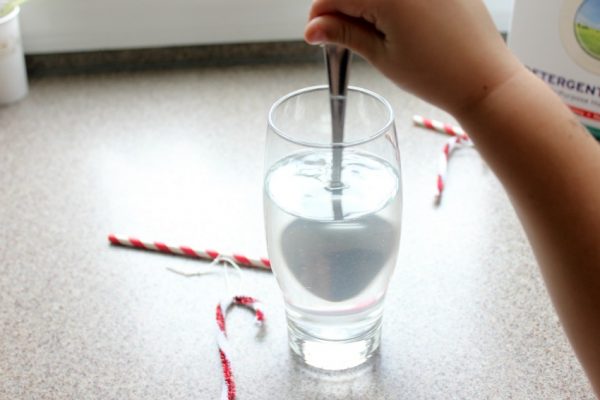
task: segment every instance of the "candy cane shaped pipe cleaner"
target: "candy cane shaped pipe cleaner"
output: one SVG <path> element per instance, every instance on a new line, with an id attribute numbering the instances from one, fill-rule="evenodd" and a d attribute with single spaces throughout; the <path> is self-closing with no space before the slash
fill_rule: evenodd
<path id="1" fill-rule="evenodd" d="M 450 138 L 444 146 L 441 154 L 439 160 L 438 172 L 436 184 L 436 203 L 439 203 L 446 185 L 446 178 L 449 160 L 452 153 L 457 147 L 462 146 L 472 146 L 472 143 L 466 135 L 462 136 L 457 136 Z"/>
<path id="2" fill-rule="evenodd" d="M 213 260 L 222 255 L 230 258 L 239 264 L 248 267 L 253 267 L 261 269 L 270 270 L 270 261 L 266 258 L 251 258 L 241 254 L 235 253 L 228 255 L 224 255 L 214 250 L 207 249 L 203 250 L 194 249 L 188 246 L 180 246 L 170 245 L 160 242 L 144 241 L 134 237 L 129 237 L 111 234 L 107 237 L 111 244 L 146 250 L 156 251 L 168 254 L 172 254 L 209 260 Z"/>
<path id="3" fill-rule="evenodd" d="M 414 124 L 421 127 L 448 135 L 453 137 L 444 145 L 439 159 L 438 172 L 436 180 L 436 204 L 440 203 L 442 194 L 446 186 L 446 176 L 451 155 L 457 147 L 469 146 L 473 146 L 473 144 L 469 137 L 462 128 L 443 123 L 435 120 L 429 119 L 419 115 L 414 115 L 413 120 Z"/>
<path id="4" fill-rule="evenodd" d="M 232 306 L 237 305 L 245 307 L 254 311 L 255 317 L 255 323 L 259 326 L 263 325 L 265 318 L 262 305 L 258 300 L 253 297 L 242 295 L 227 295 L 217 304 L 216 311 L 216 323 L 217 327 L 216 336 L 220 361 L 222 369 L 222 383 L 221 400 L 234 400 L 236 397 L 236 387 L 232 370 L 231 361 L 231 356 L 232 352 L 228 340 L 226 326 L 226 315 L 228 311 Z M 242 272 L 240 268 L 233 259 L 223 256 L 217 256 L 211 263 L 209 267 L 220 263 L 224 264 L 222 272 L 225 278 L 228 293 L 233 293 L 232 283 L 229 278 L 228 265 L 234 268 L 238 274 L 240 286 L 243 281 Z M 219 271 L 211 268 L 204 270 L 193 270 L 168 267 L 169 271 L 188 277 L 199 276 L 212 273 Z M 239 287 L 234 290 L 239 292 Z"/>
<path id="5" fill-rule="evenodd" d="M 264 314 L 260 303 L 255 298 L 247 296 L 235 296 L 223 300 L 217 305 L 216 310 L 217 336 L 218 349 L 223 373 L 223 381 L 221 397 L 222 400 L 234 400 L 236 396 L 236 387 L 231 366 L 231 351 L 228 340 L 227 335 L 225 318 L 228 310 L 232 305 L 240 305 L 252 309 L 255 314 L 255 323 L 260 326 L 264 323 Z"/>

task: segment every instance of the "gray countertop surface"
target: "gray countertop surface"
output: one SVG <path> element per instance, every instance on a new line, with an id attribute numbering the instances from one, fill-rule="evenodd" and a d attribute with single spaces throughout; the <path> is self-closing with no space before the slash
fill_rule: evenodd
<path id="1" fill-rule="evenodd" d="M 115 233 L 154 240 L 259 256 L 266 255 L 262 208 L 262 169 L 267 110 L 276 99 L 289 91 L 326 81 L 322 64 L 280 64 L 32 78 L 29 97 L 0 111 L 0 399 L 215 399 L 220 397 L 221 373 L 215 338 L 214 309 L 226 289 L 222 274 L 186 278 L 170 272 L 165 268 L 204 268 L 206 262 L 110 246 L 106 234 Z M 403 168 L 404 210 L 400 258 L 387 295 L 381 350 L 366 366 L 341 373 L 325 373 L 302 366 L 288 351 L 283 301 L 271 273 L 244 269 L 242 291 L 264 301 L 267 323 L 259 333 L 249 312 L 234 308 L 227 319 L 233 353 L 232 366 L 240 399 L 594 399 L 592 391 L 570 347 L 550 301 L 522 228 L 499 182 L 474 149 L 462 149 L 452 157 L 446 194 L 439 208 L 433 202 L 437 165 L 446 137 L 411 126 L 414 113 L 452 122 L 449 116 L 393 86 L 365 63 L 354 63 L 350 82 L 387 96 L 395 111 Z"/>

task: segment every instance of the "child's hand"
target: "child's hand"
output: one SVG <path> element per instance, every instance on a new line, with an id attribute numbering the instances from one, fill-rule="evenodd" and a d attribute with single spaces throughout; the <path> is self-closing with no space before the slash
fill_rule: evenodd
<path id="1" fill-rule="evenodd" d="M 308 42 L 314 44 L 327 42 L 343 45 L 363 56 L 389 78 L 405 89 L 451 112 L 460 112 L 477 102 L 522 67 L 505 46 L 481 0 L 314 0 L 304 36 Z"/>
<path id="2" fill-rule="evenodd" d="M 481 154 L 503 183 L 524 225 L 557 310 L 574 347 L 596 390 L 600 394 L 600 224 L 600 186 L 595 184 L 600 166 L 600 148 L 551 89 L 522 66 L 504 45 L 481 0 L 314 0 L 305 36 L 309 43 L 332 42 L 348 47 L 362 55 L 397 84 L 452 113 L 469 133 Z"/>

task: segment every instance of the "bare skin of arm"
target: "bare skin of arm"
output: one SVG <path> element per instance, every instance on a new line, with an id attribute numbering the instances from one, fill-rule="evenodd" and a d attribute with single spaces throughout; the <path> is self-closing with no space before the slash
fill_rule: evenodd
<path id="1" fill-rule="evenodd" d="M 336 43 L 350 48 L 364 57 L 396 84 L 453 114 L 470 135 L 479 151 L 504 185 L 528 236 L 555 307 L 572 345 L 596 392 L 600 395 L 600 183 L 600 146 L 582 126 L 552 90 L 522 66 L 509 51 L 498 34 L 484 5 L 480 0 L 314 0 L 305 34 L 308 43 Z"/>

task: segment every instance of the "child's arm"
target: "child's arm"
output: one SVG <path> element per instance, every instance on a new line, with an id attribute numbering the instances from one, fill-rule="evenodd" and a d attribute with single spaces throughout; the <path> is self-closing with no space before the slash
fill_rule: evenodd
<path id="1" fill-rule="evenodd" d="M 526 230 L 551 296 L 572 344 L 596 391 L 600 394 L 600 147 L 553 92 L 520 64 L 505 46 L 480 0 L 315 0 L 305 36 L 310 43 L 329 42 L 345 45 L 362 55 L 398 85 L 451 112 L 471 136 L 478 149 L 504 185 Z"/>
<path id="2" fill-rule="evenodd" d="M 522 70 L 471 109 L 456 115 L 461 124 L 472 136 L 480 152 L 503 183 L 524 226 L 552 298 L 567 334 L 596 391 L 600 394 L 600 146 L 545 84 L 526 70 Z"/>

